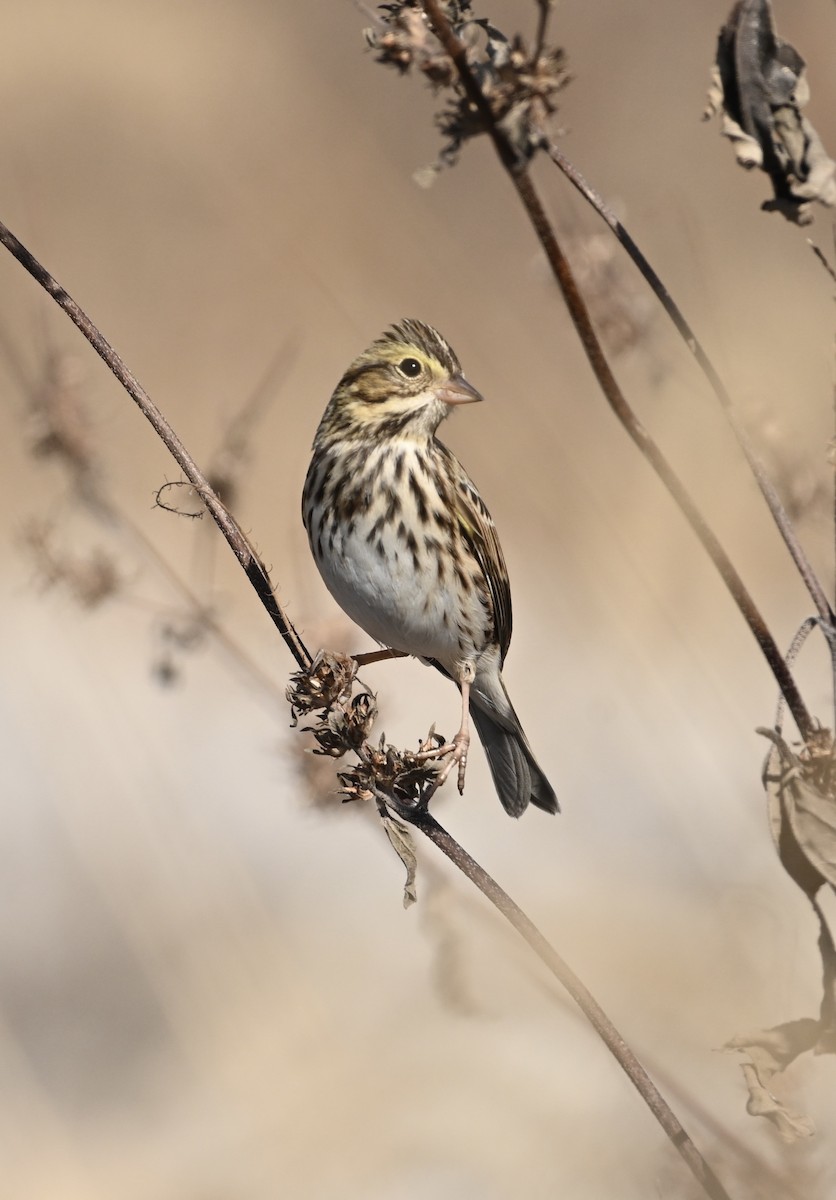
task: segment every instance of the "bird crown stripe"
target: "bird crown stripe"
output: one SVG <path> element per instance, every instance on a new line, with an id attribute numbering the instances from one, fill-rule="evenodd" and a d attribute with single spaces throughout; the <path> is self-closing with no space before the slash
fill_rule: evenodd
<path id="1" fill-rule="evenodd" d="M 453 373 L 461 373 L 461 366 L 453 350 L 443 337 L 432 327 L 414 318 L 406 318 L 394 324 L 378 340 L 378 344 L 403 344 L 406 348 L 415 347 L 429 356 L 435 358 Z"/>

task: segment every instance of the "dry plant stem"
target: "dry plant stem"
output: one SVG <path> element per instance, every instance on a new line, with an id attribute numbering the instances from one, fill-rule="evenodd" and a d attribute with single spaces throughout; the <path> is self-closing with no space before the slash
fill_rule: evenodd
<path id="1" fill-rule="evenodd" d="M 553 6 L 553 0 L 537 0 L 537 4 L 539 9 L 537 28 L 534 41 L 534 48 L 532 54 L 532 59 L 536 62 L 541 56 L 545 42 L 546 31 Z"/>
<path id="2" fill-rule="evenodd" d="M 514 185 L 544 250 L 592 368 L 609 404 L 631 438 L 650 463 L 680 508 L 717 568 L 757 641 L 773 673 L 803 740 L 809 740 L 815 727 L 795 682 L 761 614 L 728 556 L 662 453 L 633 412 L 615 380 L 593 327 L 588 310 L 530 177 L 494 117 L 492 110 L 469 65 L 465 47 L 452 30 L 437 0 L 422 0 L 423 7 L 440 42 L 454 63 L 468 98 L 478 110 L 501 161 Z"/>
<path id="3" fill-rule="evenodd" d="M 430 840 L 473 882 L 519 933 L 546 966 L 570 994 L 632 1082 L 671 1141 L 711 1200 L 729 1200 L 728 1194 L 644 1069 L 600 1005 L 568 965 L 514 901 L 424 808 L 416 809 L 406 807 L 395 810 L 400 817 L 418 829 Z"/>
<path id="4" fill-rule="evenodd" d="M 375 663 L 399 658 L 408 657 L 406 652 L 388 648 L 352 656 L 358 668 Z"/>
<path id="5" fill-rule="evenodd" d="M 168 449 L 201 499 L 235 555 L 268 614 L 278 629 L 300 668 L 304 670 L 309 668 L 312 658 L 296 630 L 278 603 L 266 568 L 255 553 L 237 523 L 219 499 L 175 432 L 115 351 L 85 313 L 4 224 L 0 223 L 0 241 L 66 313 L 130 395 Z"/>
<path id="6" fill-rule="evenodd" d="M 811 239 L 807 239 L 808 244 L 818 261 L 830 278 L 832 282 L 836 284 L 836 271 L 821 250 Z M 834 352 L 831 366 L 832 372 L 832 407 L 834 422 L 834 436 L 830 454 L 836 446 L 836 336 L 834 336 L 833 346 Z M 836 477 L 834 477 L 833 512 L 833 533 L 836 538 Z M 836 226 L 833 231 L 834 245 L 834 252 L 836 252 Z M 836 563 L 836 544 L 834 550 L 834 560 Z M 836 655 L 836 645 L 832 646 L 834 655 Z M 832 641 L 836 641 L 835 637 Z"/>
<path id="7" fill-rule="evenodd" d="M 659 277 L 633 239 L 599 194 L 593 189 L 573 164 L 558 147 L 550 143 L 546 150 L 553 161 L 605 222 L 628 254 L 654 293 L 706 377 L 728 420 L 737 441 L 755 478 L 796 567 L 812 599 L 821 621 L 833 627 L 836 623 L 836 614 L 798 540 L 787 512 L 735 413 L 730 395 L 700 342 Z M 831 650 L 836 660 L 836 646 Z"/>

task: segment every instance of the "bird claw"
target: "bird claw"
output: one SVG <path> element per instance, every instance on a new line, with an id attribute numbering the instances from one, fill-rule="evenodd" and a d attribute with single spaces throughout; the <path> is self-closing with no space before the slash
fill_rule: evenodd
<path id="1" fill-rule="evenodd" d="M 437 734 L 433 724 L 425 740 L 420 743 L 415 758 L 424 761 L 443 757 L 451 752 L 454 744 L 446 742 L 442 735 Z"/>
<path id="2" fill-rule="evenodd" d="M 464 789 L 466 766 L 470 740 L 470 736 L 468 732 L 460 733 L 454 738 L 454 750 L 451 759 L 451 767 L 453 762 L 458 762 L 457 783 L 459 794 L 463 794 Z"/>
<path id="3" fill-rule="evenodd" d="M 470 739 L 469 733 L 461 730 L 450 743 L 443 743 L 432 749 L 425 749 L 428 743 L 423 744 L 418 756 L 424 759 L 446 759 L 437 776 L 432 790 L 432 794 L 442 787 L 454 766 L 457 766 L 457 785 L 459 793 L 463 794 L 468 751 Z"/>

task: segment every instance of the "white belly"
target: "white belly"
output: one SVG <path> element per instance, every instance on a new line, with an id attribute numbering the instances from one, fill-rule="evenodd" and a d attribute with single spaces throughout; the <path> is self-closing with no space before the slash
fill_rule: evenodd
<path id="1" fill-rule="evenodd" d="M 333 549 L 320 565 L 324 580 L 333 596 L 350 617 L 377 642 L 419 657 L 436 659 L 450 670 L 461 660 L 459 607 L 451 590 L 451 581 L 439 582 L 435 552 L 429 554 L 421 547 L 421 560 L 417 567 L 413 556 L 393 530 L 384 531 L 370 545 L 367 525 L 360 523 L 358 529 L 347 537 L 335 536 Z"/>

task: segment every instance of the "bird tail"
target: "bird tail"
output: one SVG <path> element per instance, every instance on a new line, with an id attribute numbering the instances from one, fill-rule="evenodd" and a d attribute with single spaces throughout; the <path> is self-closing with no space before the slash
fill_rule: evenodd
<path id="1" fill-rule="evenodd" d="M 498 689 L 490 685 L 488 692 L 478 685 L 483 681 L 478 678 L 471 693 L 470 713 L 483 746 L 499 798 L 507 813 L 515 818 L 521 816 L 530 803 L 548 812 L 555 813 L 560 809 L 554 790 L 536 760 L 500 677 Z"/>

